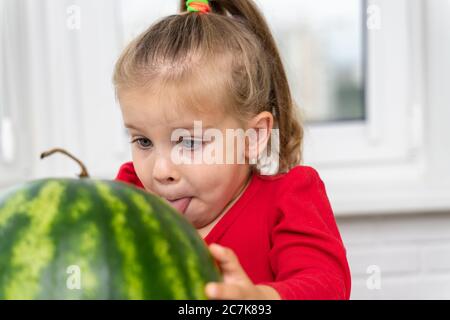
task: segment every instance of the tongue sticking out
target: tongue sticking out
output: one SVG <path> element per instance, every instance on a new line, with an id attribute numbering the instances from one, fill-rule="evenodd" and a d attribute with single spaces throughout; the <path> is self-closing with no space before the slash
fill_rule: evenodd
<path id="1" fill-rule="evenodd" d="M 173 201 L 167 200 L 169 204 L 181 213 L 185 214 L 184 213 L 192 198 L 190 197 L 184 197 L 186 198 L 181 198 Z"/>

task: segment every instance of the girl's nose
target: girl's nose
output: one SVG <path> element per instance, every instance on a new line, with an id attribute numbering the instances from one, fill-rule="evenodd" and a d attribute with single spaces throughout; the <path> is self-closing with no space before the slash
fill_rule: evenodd
<path id="1" fill-rule="evenodd" d="M 174 164 L 172 163 L 170 159 L 162 156 L 158 156 L 155 161 L 153 169 L 153 177 L 158 183 L 163 184 L 168 184 L 177 182 L 179 179 L 179 175 L 176 169 Z"/>

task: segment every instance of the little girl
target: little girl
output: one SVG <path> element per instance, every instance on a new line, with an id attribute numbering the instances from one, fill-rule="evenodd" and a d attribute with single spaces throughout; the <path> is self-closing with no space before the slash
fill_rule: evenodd
<path id="1" fill-rule="evenodd" d="M 204 291 L 210 299 L 349 299 L 351 280 L 345 249 L 333 215 L 324 184 L 316 170 L 311 167 L 300 165 L 303 129 L 297 117 L 283 65 L 277 48 L 266 21 L 252 0 L 191 0 L 181 3 L 181 13 L 162 19 L 129 44 L 116 64 L 114 83 L 123 118 L 132 142 L 132 161 L 121 166 L 116 179 L 133 184 L 163 198 L 190 221 L 208 245 L 223 274 L 223 283 L 208 283 Z M 262 171 L 268 158 L 276 171 L 269 175 Z M 250 137 L 238 133 L 251 130 L 259 133 Z M 268 150 L 277 155 L 274 159 L 266 156 Z M 243 139 L 242 148 L 236 148 L 236 142 Z M 230 132 L 235 133 L 231 139 L 224 139 Z M 220 155 L 226 155 L 229 161 L 224 162 Z M 194 127 L 200 123 L 202 131 Z M 209 161 L 201 157 L 209 154 Z"/>

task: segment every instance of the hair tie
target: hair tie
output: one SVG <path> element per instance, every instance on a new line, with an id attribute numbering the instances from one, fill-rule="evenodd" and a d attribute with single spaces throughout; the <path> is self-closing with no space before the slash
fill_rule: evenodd
<path id="1" fill-rule="evenodd" d="M 187 10 L 190 12 L 194 12 L 207 13 L 211 11 L 211 8 L 208 0 L 187 0 L 186 3 Z"/>

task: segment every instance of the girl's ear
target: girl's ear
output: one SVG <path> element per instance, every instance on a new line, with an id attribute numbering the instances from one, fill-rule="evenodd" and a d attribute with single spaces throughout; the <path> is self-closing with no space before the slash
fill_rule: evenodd
<path id="1" fill-rule="evenodd" d="M 246 139 L 245 138 L 246 145 L 246 152 L 245 156 L 250 164 L 256 164 L 258 159 L 262 153 L 266 148 L 269 141 L 273 126 L 274 120 L 273 115 L 266 111 L 265 111 L 255 116 L 247 122 Z"/>

